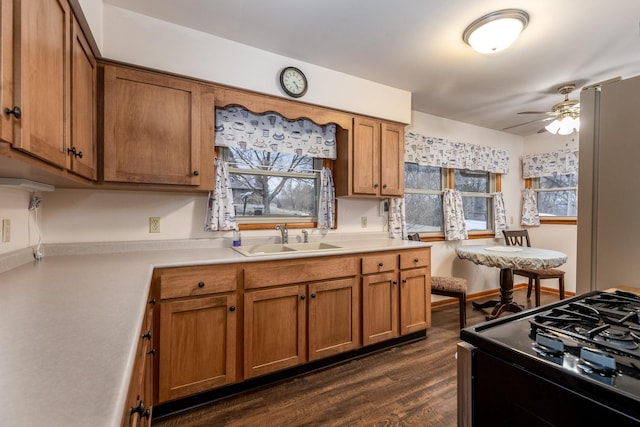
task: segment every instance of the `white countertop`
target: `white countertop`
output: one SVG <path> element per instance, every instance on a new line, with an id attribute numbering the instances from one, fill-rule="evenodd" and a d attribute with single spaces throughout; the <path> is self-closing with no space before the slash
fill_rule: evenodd
<path id="1" fill-rule="evenodd" d="M 153 268 L 237 262 L 253 262 L 277 259 L 289 259 L 431 246 L 425 243 L 386 239 L 339 241 L 344 250 L 334 250 L 323 253 L 300 253 L 246 257 L 228 248 L 181 249 L 46 256 L 41 261 L 28 263 L 0 274 L 0 425 L 4 427 L 25 426 L 69 427 L 74 426 L 119 426 L 127 392 Z"/>

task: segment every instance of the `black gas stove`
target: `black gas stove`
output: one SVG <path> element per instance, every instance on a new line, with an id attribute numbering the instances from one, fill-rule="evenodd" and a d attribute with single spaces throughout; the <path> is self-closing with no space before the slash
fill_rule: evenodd
<path id="1" fill-rule="evenodd" d="M 595 291 L 563 301 L 498 319 L 461 331 L 461 338 L 474 346 L 471 371 L 472 409 L 474 425 L 524 425 L 578 425 L 586 421 L 590 425 L 600 422 L 610 425 L 640 425 L 640 296 L 622 291 L 607 292 Z"/>

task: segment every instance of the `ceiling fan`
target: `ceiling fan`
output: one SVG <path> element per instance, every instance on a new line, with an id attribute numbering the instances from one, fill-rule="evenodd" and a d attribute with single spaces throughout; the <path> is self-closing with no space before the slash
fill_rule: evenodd
<path id="1" fill-rule="evenodd" d="M 554 105 L 550 111 L 527 111 L 517 113 L 519 114 L 544 114 L 549 117 L 545 117 L 512 126 L 502 129 L 506 130 L 531 123 L 553 121 L 537 132 L 539 133 L 548 131 L 554 134 L 566 135 L 571 133 L 579 128 L 579 118 L 580 108 L 579 101 L 569 99 L 569 94 L 575 90 L 575 84 L 567 84 L 561 86 L 557 89 L 560 94 L 564 95 L 564 100 Z"/>

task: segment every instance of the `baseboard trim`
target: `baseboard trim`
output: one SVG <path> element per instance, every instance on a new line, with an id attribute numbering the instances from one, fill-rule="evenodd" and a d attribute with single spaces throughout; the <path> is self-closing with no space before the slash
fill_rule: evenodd
<path id="1" fill-rule="evenodd" d="M 471 301 L 481 299 L 485 299 L 489 297 L 500 295 L 500 288 L 489 290 L 471 294 L 467 294 L 466 301 Z M 458 305 L 458 298 L 444 298 L 437 301 L 432 301 L 431 305 L 432 309 L 450 305 Z M 558 295 L 559 293 L 558 289 L 541 286 L 540 291 L 546 293 Z M 528 284 L 526 283 L 514 284 L 513 290 L 527 289 Z M 574 292 L 565 291 L 565 298 L 571 297 L 577 294 Z"/>

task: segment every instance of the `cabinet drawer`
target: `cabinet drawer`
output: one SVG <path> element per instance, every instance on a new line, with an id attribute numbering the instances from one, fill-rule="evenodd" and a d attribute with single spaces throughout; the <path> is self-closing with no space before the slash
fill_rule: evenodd
<path id="1" fill-rule="evenodd" d="M 160 298 L 164 299 L 193 296 L 225 292 L 235 291 L 237 287 L 237 269 L 236 265 L 216 265 L 210 266 L 184 267 L 160 269 L 158 275 L 160 286 Z"/>
<path id="2" fill-rule="evenodd" d="M 247 263 L 244 272 L 244 288 L 249 289 L 322 280 L 336 278 L 354 276 L 358 274 L 358 257 L 311 257 L 298 260 L 288 260 L 259 263 Z"/>
<path id="3" fill-rule="evenodd" d="M 396 270 L 397 266 L 397 253 L 392 253 L 382 252 L 364 256 L 362 259 L 362 274 L 368 274 L 377 273 Z"/>
<path id="4" fill-rule="evenodd" d="M 428 267 L 430 264 L 430 248 L 420 248 L 422 249 L 409 250 L 400 252 L 400 269 L 404 269 L 422 267 Z"/>

